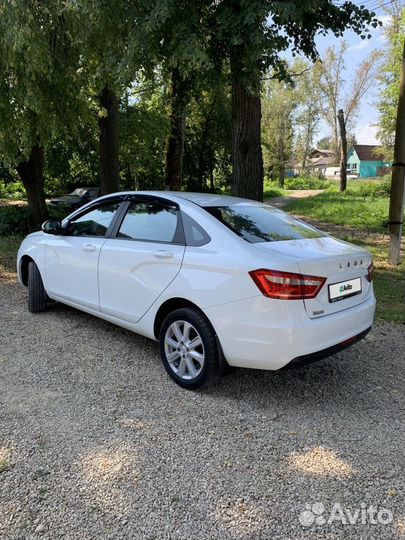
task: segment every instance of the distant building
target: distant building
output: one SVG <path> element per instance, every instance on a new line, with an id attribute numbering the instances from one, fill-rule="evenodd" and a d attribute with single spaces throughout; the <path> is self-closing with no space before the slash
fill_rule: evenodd
<path id="1" fill-rule="evenodd" d="M 305 171 L 307 171 L 311 174 L 319 176 L 325 176 L 326 170 L 332 164 L 333 160 L 331 156 L 320 156 L 322 157 L 312 159 L 308 161 L 305 167 Z"/>
<path id="2" fill-rule="evenodd" d="M 381 146 L 375 145 L 362 145 L 356 144 L 348 151 L 347 170 L 353 174 L 357 174 L 359 178 L 374 177 L 381 176 L 388 173 L 392 163 L 385 161 L 381 151 Z"/>
<path id="3" fill-rule="evenodd" d="M 310 160 L 316 160 L 320 158 L 331 158 L 333 153 L 332 150 L 326 149 L 318 149 L 316 148 L 309 153 L 308 158 Z"/>
<path id="4" fill-rule="evenodd" d="M 287 171 L 289 176 L 295 176 L 301 174 L 305 171 L 312 175 L 319 176 L 325 176 L 326 169 L 330 166 L 333 161 L 332 151 L 325 149 L 313 149 L 308 155 L 308 156 L 304 170 L 301 163 L 290 161 L 286 164 Z"/>

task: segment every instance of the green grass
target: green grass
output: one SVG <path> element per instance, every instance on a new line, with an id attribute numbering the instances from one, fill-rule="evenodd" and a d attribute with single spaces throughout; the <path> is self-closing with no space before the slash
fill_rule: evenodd
<path id="1" fill-rule="evenodd" d="M 314 177 L 310 177 L 304 176 L 302 177 L 290 178 L 286 178 L 284 185 L 285 189 L 290 190 L 308 190 L 329 189 L 335 186 L 337 183 L 326 179 L 321 179 Z"/>
<path id="2" fill-rule="evenodd" d="M 16 271 L 16 260 L 17 252 L 23 237 L 15 235 L 16 236 L 0 236 L 0 277 L 2 272 L 11 272 Z"/>
<path id="3" fill-rule="evenodd" d="M 284 210 L 301 217 L 306 218 L 326 224 L 331 224 L 343 227 L 337 232 L 333 229 L 332 234 L 350 242 L 363 246 L 372 253 L 375 267 L 374 282 L 374 287 L 377 299 L 377 307 L 376 318 L 388 321 L 405 324 L 405 260 L 397 267 L 393 267 L 387 264 L 388 252 L 388 236 L 373 235 L 367 233 L 386 233 L 387 228 L 389 201 L 389 184 L 386 179 L 371 181 L 354 180 L 349 182 L 349 187 L 345 193 L 338 192 L 337 188 L 333 188 L 313 197 L 294 200 L 285 206 Z M 350 237 L 346 228 L 355 229 L 350 232 Z"/>
<path id="4" fill-rule="evenodd" d="M 289 212 L 317 220 L 326 223 L 351 227 L 370 232 L 385 232 L 387 227 L 388 218 L 389 198 L 385 196 L 370 196 L 361 194 L 355 189 L 349 189 L 343 193 L 332 190 L 323 192 L 313 197 L 294 200 L 287 204 L 284 209 Z"/>
<path id="5" fill-rule="evenodd" d="M 369 238 L 363 239 L 351 236 L 343 239 L 366 248 L 372 253 L 375 271 L 373 281 L 375 294 L 377 299 L 377 303 L 376 318 L 396 323 L 405 324 L 405 262 L 403 259 L 398 267 L 389 266 L 387 262 L 388 254 L 388 240 L 383 243 Z"/>
<path id="6" fill-rule="evenodd" d="M 278 186 L 278 184 L 274 182 L 272 182 L 266 179 L 264 182 L 264 189 L 263 198 L 265 199 L 282 196 L 286 193 Z"/>

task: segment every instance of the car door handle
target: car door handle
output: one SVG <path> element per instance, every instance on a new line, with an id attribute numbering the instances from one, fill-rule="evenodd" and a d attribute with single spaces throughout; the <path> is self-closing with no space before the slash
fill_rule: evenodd
<path id="1" fill-rule="evenodd" d="M 173 253 L 165 250 L 158 250 L 153 252 L 153 255 L 158 258 L 162 259 L 169 258 L 173 258 Z"/>
<path id="2" fill-rule="evenodd" d="M 87 243 L 89 244 L 84 244 L 83 248 L 83 251 L 91 252 L 96 251 L 97 247 L 97 246 Z"/>

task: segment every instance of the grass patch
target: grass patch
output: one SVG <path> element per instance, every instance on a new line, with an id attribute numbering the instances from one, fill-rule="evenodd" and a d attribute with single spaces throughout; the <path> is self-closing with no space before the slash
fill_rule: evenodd
<path id="1" fill-rule="evenodd" d="M 336 182 L 333 182 L 326 179 L 321 179 L 314 177 L 297 177 L 295 178 L 286 178 L 284 184 L 285 189 L 290 190 L 316 190 L 320 189 L 324 190 L 336 187 Z"/>
<path id="2" fill-rule="evenodd" d="M 264 189 L 263 198 L 265 199 L 282 196 L 285 194 L 282 188 L 280 188 L 278 184 L 276 182 L 272 182 L 266 179 L 264 182 Z"/>
<path id="3" fill-rule="evenodd" d="M 326 224 L 331 224 L 343 227 L 337 232 L 332 228 L 332 234 L 352 243 L 363 246 L 372 253 L 375 267 L 374 280 L 374 288 L 377 299 L 376 318 L 405 325 L 405 262 L 403 258 L 398 268 L 387 264 L 389 241 L 388 236 L 364 233 L 385 233 L 387 228 L 389 201 L 389 191 L 390 185 L 389 178 L 370 181 L 350 180 L 346 192 L 340 194 L 337 185 L 314 197 L 298 199 L 290 202 L 283 209 L 296 215 Z M 348 237 L 347 228 L 354 229 Z"/>
<path id="4" fill-rule="evenodd" d="M 388 238 L 386 242 L 381 242 L 367 238 L 365 239 L 350 236 L 341 238 L 347 241 L 358 245 L 364 247 L 372 253 L 375 271 L 373 281 L 375 294 L 377 298 L 377 303 L 376 318 L 405 325 L 405 262 L 402 258 L 401 264 L 397 267 L 390 266 L 387 262 L 388 256 Z"/>
<path id="5" fill-rule="evenodd" d="M 16 272 L 16 262 L 17 252 L 23 238 L 23 236 L 16 235 L 12 236 L 0 236 L 0 274 L 3 272 Z"/>
<path id="6" fill-rule="evenodd" d="M 289 202 L 284 209 L 289 212 L 317 220 L 326 223 L 351 227 L 370 232 L 378 232 L 382 233 L 386 231 L 388 219 L 389 198 L 385 196 L 369 196 L 361 194 L 357 189 L 349 189 L 343 193 L 335 191 L 326 191 L 315 196 L 308 198 L 299 199 Z"/>

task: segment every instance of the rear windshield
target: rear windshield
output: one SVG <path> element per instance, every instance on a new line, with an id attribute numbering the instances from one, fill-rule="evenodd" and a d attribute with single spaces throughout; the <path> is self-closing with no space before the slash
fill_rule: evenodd
<path id="1" fill-rule="evenodd" d="M 265 205 L 239 206 L 226 206 L 204 207 L 209 213 L 239 236 L 250 243 L 269 242 L 288 240 L 311 238 L 318 238 L 326 235 L 312 227 L 284 213 Z"/>

